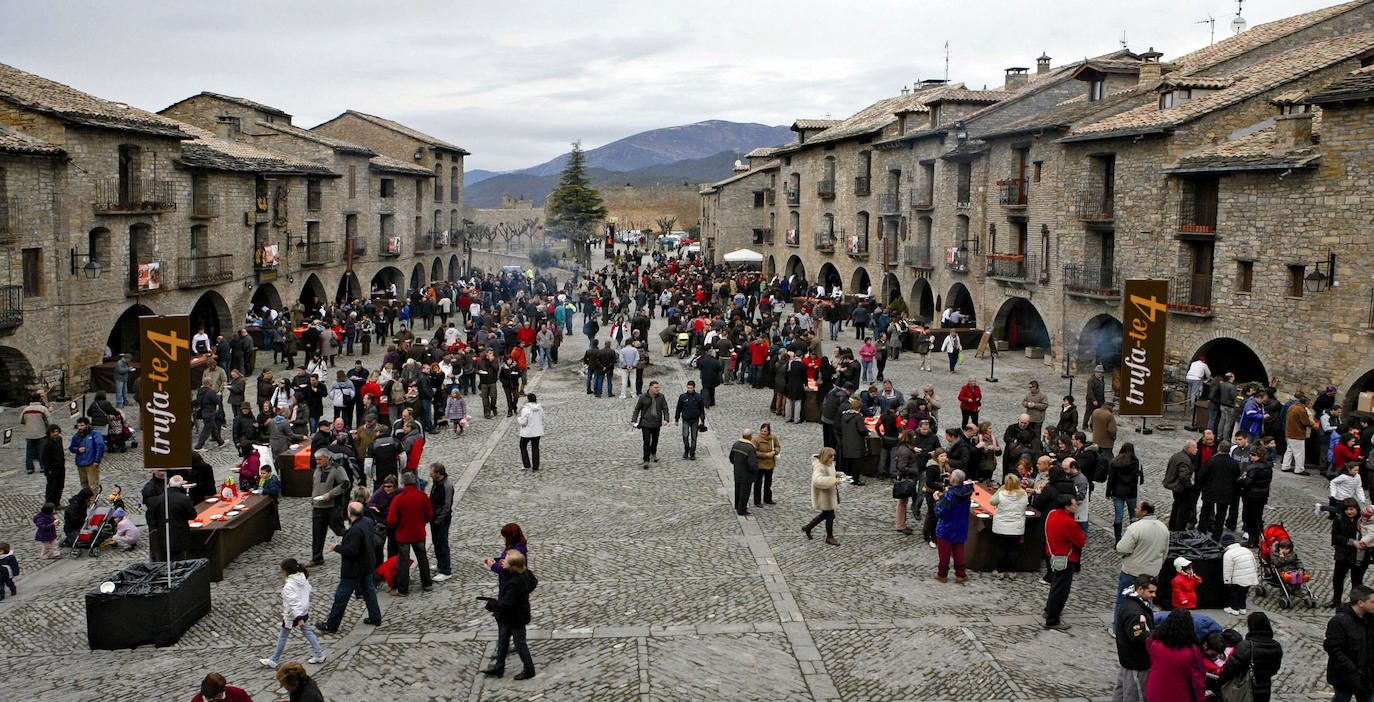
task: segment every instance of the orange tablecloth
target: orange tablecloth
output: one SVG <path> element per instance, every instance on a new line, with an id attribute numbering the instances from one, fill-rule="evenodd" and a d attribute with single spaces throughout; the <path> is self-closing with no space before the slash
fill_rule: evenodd
<path id="1" fill-rule="evenodd" d="M 307 471 L 312 470 L 312 448 L 308 445 L 304 445 L 293 454 L 293 469 L 299 471 Z"/>
<path id="2" fill-rule="evenodd" d="M 974 491 L 971 499 L 975 506 L 975 511 L 980 511 L 992 515 L 996 514 L 996 507 L 991 502 L 991 495 L 981 483 L 974 485 Z"/>
<path id="3" fill-rule="evenodd" d="M 230 502 L 220 499 L 215 502 L 206 501 L 202 503 L 205 507 L 198 512 L 197 519 L 192 521 L 200 521 L 204 524 L 208 524 L 215 516 L 227 514 L 229 511 L 237 509 L 241 511 L 245 509 L 248 495 L 242 493 L 236 501 Z"/>

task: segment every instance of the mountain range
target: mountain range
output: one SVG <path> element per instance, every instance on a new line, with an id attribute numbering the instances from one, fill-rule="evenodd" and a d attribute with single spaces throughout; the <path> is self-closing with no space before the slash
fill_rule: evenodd
<path id="1" fill-rule="evenodd" d="M 713 120 L 691 124 L 648 130 L 586 151 L 589 178 L 595 187 L 693 184 L 714 181 L 730 175 L 734 161 L 755 148 L 783 144 L 793 136 L 787 127 Z M 515 171 L 499 172 L 472 170 L 465 173 L 465 203 L 478 207 L 498 207 L 504 194 L 522 197 L 541 204 L 555 185 L 569 157 L 566 153 L 543 163 Z"/>

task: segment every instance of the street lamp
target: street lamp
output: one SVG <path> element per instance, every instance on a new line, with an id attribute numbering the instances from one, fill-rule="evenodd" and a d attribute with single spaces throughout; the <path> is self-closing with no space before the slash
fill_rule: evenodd
<path id="1" fill-rule="evenodd" d="M 79 270 L 84 274 L 87 279 L 93 280 L 99 277 L 103 269 L 101 265 L 95 261 L 92 253 L 82 254 L 78 254 L 73 247 L 69 250 L 70 262 L 70 274 L 75 276 Z M 78 258 L 84 258 L 86 262 L 78 267 L 77 262 Z"/>
<path id="2" fill-rule="evenodd" d="M 1318 261 L 1313 264 L 1313 271 L 1305 276 L 1304 285 L 1307 291 L 1315 293 L 1324 292 L 1335 284 L 1334 274 L 1336 257 L 1334 253 L 1329 253 L 1327 261 Z"/>

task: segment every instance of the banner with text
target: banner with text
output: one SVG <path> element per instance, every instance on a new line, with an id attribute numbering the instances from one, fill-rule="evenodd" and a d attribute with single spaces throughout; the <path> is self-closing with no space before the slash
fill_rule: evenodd
<path id="1" fill-rule="evenodd" d="M 1163 383 L 1165 364 L 1165 344 L 1168 314 L 1167 307 L 1169 282 L 1165 280 L 1126 280 L 1124 286 L 1122 356 L 1119 415 L 1124 416 L 1157 417 L 1163 415 Z"/>
<path id="2" fill-rule="evenodd" d="M 144 463 L 147 469 L 189 468 L 192 450 L 192 425 L 190 371 L 189 316 L 144 316 L 139 318 L 141 370 L 139 395 L 141 400 L 140 411 Z"/>

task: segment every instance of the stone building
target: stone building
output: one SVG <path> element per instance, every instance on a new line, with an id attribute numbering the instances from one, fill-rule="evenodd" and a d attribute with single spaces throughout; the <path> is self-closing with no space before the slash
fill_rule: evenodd
<path id="1" fill-rule="evenodd" d="M 1001 91 L 976 91 L 928 80 L 840 121 L 798 120 L 797 141 L 750 160 L 750 168 L 702 190 L 702 233 L 718 253 L 750 243 L 764 253 L 766 272 L 897 302 L 918 318 L 933 319 L 944 306 L 958 306 L 1012 347 L 1037 346 L 1071 369 L 1119 363 L 1123 278 L 1163 278 L 1171 280 L 1169 351 L 1176 374 L 1203 355 L 1216 371 L 1234 371 L 1243 381 L 1278 377 L 1286 390 L 1337 384 L 1348 399 L 1373 386 L 1374 293 L 1361 271 L 1370 264 L 1361 192 L 1369 185 L 1360 164 L 1370 150 L 1366 97 L 1358 95 L 1374 60 L 1374 2 L 1360 0 L 1269 23 L 1171 60 L 1154 51 L 1119 51 L 1057 67 L 1043 54 L 1034 69 L 1010 67 Z M 780 178 L 785 192 L 773 206 L 767 187 Z M 767 237 L 770 221 L 789 235 Z"/>
<path id="2" fill-rule="evenodd" d="M 89 385 L 93 368 L 119 352 L 137 353 L 137 318 L 149 314 L 190 314 L 193 326 L 227 334 L 237 327 L 250 305 L 281 306 L 365 295 L 360 279 L 406 286 L 405 269 L 412 285 L 458 270 L 457 252 L 435 251 L 432 236 L 418 251 L 413 245 L 416 231 L 426 235 L 433 171 L 292 125 L 289 113 L 248 100 L 205 92 L 156 114 L 106 100 L 0 63 L 0 245 L 8 255 L 0 300 L 0 402 L 17 403 L 36 384 L 77 393 Z M 387 234 L 411 240 L 386 255 Z"/>

